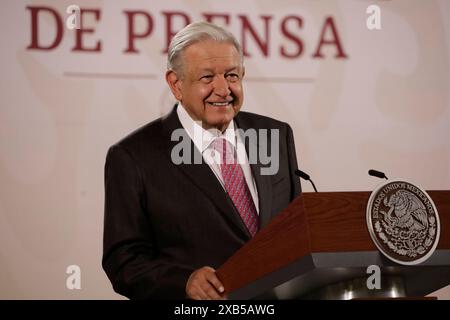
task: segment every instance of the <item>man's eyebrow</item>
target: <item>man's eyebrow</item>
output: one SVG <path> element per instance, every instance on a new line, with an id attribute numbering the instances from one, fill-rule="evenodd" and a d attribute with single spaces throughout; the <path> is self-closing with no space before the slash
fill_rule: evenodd
<path id="1" fill-rule="evenodd" d="M 227 73 L 234 70 L 238 70 L 239 68 L 239 66 L 235 65 L 237 66 L 234 66 L 228 69 L 226 69 L 225 73 Z"/>
<path id="2" fill-rule="evenodd" d="M 208 72 L 212 73 L 216 72 L 212 69 L 210 68 L 203 68 L 198 71 L 201 73 Z M 227 69 L 226 69 L 224 73 L 227 73 L 234 70 L 238 70 L 239 68 L 239 66 L 237 65 L 235 66 L 233 66 Z"/>

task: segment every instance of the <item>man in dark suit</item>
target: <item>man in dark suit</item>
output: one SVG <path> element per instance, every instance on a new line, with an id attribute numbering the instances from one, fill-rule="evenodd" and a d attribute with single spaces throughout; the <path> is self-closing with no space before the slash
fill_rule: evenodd
<path id="1" fill-rule="evenodd" d="M 166 81 L 178 103 L 169 114 L 142 127 L 111 147 L 107 156 L 105 168 L 105 213 L 103 266 L 116 292 L 131 298 L 169 298 L 222 299 L 224 288 L 214 271 L 269 222 L 271 218 L 287 206 L 300 192 L 300 182 L 294 174 L 297 164 L 292 131 L 288 124 L 266 117 L 240 111 L 243 101 L 242 80 L 244 76 L 243 58 L 241 47 L 230 33 L 212 24 L 202 22 L 189 25 L 174 36 L 169 49 Z M 268 166 L 267 157 L 260 157 L 272 149 L 272 171 Z"/>

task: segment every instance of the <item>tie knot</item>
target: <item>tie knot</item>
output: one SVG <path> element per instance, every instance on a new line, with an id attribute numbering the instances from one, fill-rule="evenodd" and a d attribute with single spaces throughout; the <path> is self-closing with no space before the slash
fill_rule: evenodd
<path id="1" fill-rule="evenodd" d="M 222 165 L 227 164 L 232 164 L 236 162 L 235 159 L 235 154 L 233 145 L 230 143 L 224 138 L 216 138 L 213 143 L 213 149 L 219 153 L 221 162 L 220 162 Z"/>

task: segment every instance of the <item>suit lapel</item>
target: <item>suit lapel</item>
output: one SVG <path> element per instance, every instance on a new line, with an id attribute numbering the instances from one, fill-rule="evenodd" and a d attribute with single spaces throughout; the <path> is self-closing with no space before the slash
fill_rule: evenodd
<path id="1" fill-rule="evenodd" d="M 188 164 L 182 163 L 176 166 L 181 172 L 209 198 L 214 204 L 227 221 L 229 221 L 245 238 L 251 238 L 239 214 L 235 208 L 231 200 L 208 165 L 202 161 L 200 164 L 194 164 L 192 160 L 192 164 Z M 171 136 L 174 129 L 182 129 L 182 126 L 178 118 L 176 111 L 176 107 L 174 107 L 170 114 L 163 120 L 165 135 L 167 143 L 167 156 L 171 162 L 171 151 L 180 141 L 171 141 Z M 202 156 L 193 143 L 189 138 L 190 142 L 191 151 L 193 150 L 192 159 L 202 159 Z"/>
<path id="2" fill-rule="evenodd" d="M 262 165 L 258 154 L 256 163 L 250 163 L 252 174 L 257 188 L 259 204 L 260 230 L 267 225 L 271 218 L 271 213 L 272 199 L 271 195 L 272 191 L 272 187 L 271 180 L 269 175 L 261 175 L 261 171 Z M 256 150 L 260 151 L 260 144 L 261 142 L 258 136 L 258 141 L 249 141 L 250 139 L 243 140 L 245 145 L 247 156 L 250 162 L 249 154 L 249 150 L 250 144 L 257 145 Z M 249 123 L 246 123 L 243 119 L 239 118 L 239 114 L 234 118 L 239 128 L 245 130 L 249 129 L 253 129 L 257 130 L 256 128 L 252 128 Z M 270 146 L 267 146 L 267 150 L 270 150 Z"/>

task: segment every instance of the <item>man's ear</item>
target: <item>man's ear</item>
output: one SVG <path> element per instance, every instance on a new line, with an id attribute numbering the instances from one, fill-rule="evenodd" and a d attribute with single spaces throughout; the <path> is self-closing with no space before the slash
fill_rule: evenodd
<path id="1" fill-rule="evenodd" d="M 175 98 L 179 101 L 181 101 L 182 97 L 182 95 L 180 85 L 180 80 L 177 74 L 172 70 L 168 70 L 166 73 L 166 81 Z"/>

